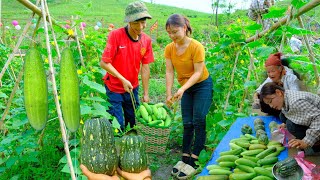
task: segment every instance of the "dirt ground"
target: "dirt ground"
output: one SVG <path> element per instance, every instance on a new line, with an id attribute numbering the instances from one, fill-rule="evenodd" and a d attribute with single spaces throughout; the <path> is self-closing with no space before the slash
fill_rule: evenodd
<path id="1" fill-rule="evenodd" d="M 171 175 L 171 171 L 176 162 L 180 160 L 181 153 L 179 150 L 173 149 L 171 150 L 170 150 L 169 154 L 149 155 L 149 158 L 151 155 L 150 162 L 151 166 L 153 165 L 157 165 L 158 167 L 159 168 L 155 171 L 152 171 L 152 179 L 155 180 L 171 180 L 176 179 L 172 176 Z"/>

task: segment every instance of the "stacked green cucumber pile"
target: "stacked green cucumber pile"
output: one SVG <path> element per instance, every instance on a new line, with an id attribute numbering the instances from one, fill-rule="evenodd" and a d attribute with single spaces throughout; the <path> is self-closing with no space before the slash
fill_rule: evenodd
<path id="1" fill-rule="evenodd" d="M 138 120 L 140 122 L 145 125 L 153 127 L 162 127 L 166 128 L 170 126 L 172 121 L 172 112 L 162 103 L 153 104 L 149 104 L 145 102 L 143 102 L 139 107 L 136 113 L 136 117 Z"/>
<path id="2" fill-rule="evenodd" d="M 216 160 L 217 164 L 207 166 L 210 175 L 215 178 L 237 180 L 269 180 L 274 178 L 272 171 L 274 164 L 278 162 L 278 156 L 285 148 L 280 142 L 274 141 L 269 141 L 269 140 L 265 131 L 264 122 L 260 119 L 255 119 L 254 124 L 254 129 L 256 132 L 256 136 L 244 132 L 250 132 L 250 128 L 247 127 L 250 125 L 243 125 L 241 130 L 243 134 L 238 138 L 232 139 L 229 144 L 230 150 L 219 153 L 220 157 Z"/>

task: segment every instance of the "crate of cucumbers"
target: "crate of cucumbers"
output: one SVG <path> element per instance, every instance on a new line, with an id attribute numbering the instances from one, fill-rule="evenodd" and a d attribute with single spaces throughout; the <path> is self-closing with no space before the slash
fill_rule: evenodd
<path id="1" fill-rule="evenodd" d="M 137 131 L 139 135 L 145 136 L 147 146 L 146 153 L 164 153 L 166 148 L 170 133 L 171 129 L 171 123 L 173 118 L 173 114 L 170 110 L 165 104 L 161 103 L 154 104 L 148 103 L 143 102 L 136 111 L 136 123 L 139 127 Z"/>

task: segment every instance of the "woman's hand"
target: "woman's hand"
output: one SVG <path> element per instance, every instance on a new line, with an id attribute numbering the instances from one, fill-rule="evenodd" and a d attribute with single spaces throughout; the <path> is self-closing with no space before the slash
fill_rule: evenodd
<path id="1" fill-rule="evenodd" d="M 180 100 L 182 97 L 185 90 L 181 88 L 179 89 L 177 89 L 179 90 L 175 93 L 174 98 L 176 98 L 176 100 Z"/>
<path id="2" fill-rule="evenodd" d="M 310 146 L 303 141 L 304 140 L 295 139 L 291 139 L 288 143 L 290 147 L 298 148 L 299 149 L 305 149 Z"/>
<path id="3" fill-rule="evenodd" d="M 151 180 L 151 171 L 148 169 L 143 171 L 139 173 L 130 173 L 123 171 L 119 168 L 117 168 L 117 171 L 119 175 L 120 175 L 127 180 Z"/>
<path id="4" fill-rule="evenodd" d="M 280 126 L 279 124 L 278 129 L 282 128 L 285 129 L 286 128 L 286 124 L 284 123 L 280 124 Z"/>
<path id="5" fill-rule="evenodd" d="M 168 96 L 166 100 L 166 105 L 169 107 L 171 107 L 173 103 L 175 103 L 177 100 L 177 98 L 170 96 Z"/>
<path id="6" fill-rule="evenodd" d="M 103 174 L 96 174 L 89 171 L 85 166 L 81 164 L 80 167 L 84 175 L 90 180 L 119 180 L 121 179 L 117 176 L 116 175 L 110 176 Z"/>
<path id="7" fill-rule="evenodd" d="M 148 95 L 144 95 L 142 101 L 143 102 L 144 102 L 148 103 L 150 100 L 149 96 Z"/>

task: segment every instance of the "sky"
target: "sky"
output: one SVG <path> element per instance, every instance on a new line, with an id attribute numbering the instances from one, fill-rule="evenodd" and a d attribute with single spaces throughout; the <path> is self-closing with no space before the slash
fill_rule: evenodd
<path id="1" fill-rule="evenodd" d="M 151 1 L 156 4 L 161 4 L 183 8 L 208 13 L 212 13 L 212 9 L 211 8 L 212 0 L 142 0 L 145 2 L 149 2 L 150 3 Z M 235 9 L 247 9 L 247 6 L 248 8 L 251 1 L 252 0 L 225 0 L 225 2 L 230 2 L 235 5 Z M 217 0 L 213 0 L 215 3 L 216 1 Z M 221 3 L 222 0 L 220 0 Z"/>

